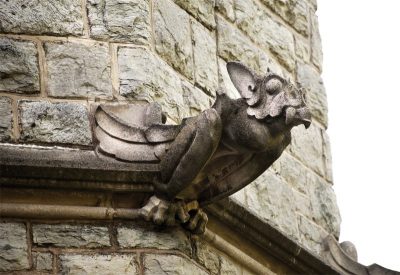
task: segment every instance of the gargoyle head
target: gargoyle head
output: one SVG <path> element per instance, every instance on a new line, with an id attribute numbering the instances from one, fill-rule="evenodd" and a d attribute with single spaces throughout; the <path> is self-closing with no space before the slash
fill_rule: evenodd
<path id="1" fill-rule="evenodd" d="M 284 119 L 286 125 L 289 129 L 300 124 L 304 124 L 307 129 L 311 123 L 311 114 L 306 104 L 304 90 L 293 85 L 278 75 L 272 73 L 268 73 L 264 76 L 259 76 L 242 64 L 237 62 L 228 62 L 227 67 L 228 72 L 234 85 L 248 105 L 247 112 L 249 116 L 254 117 L 259 120 L 263 120 L 267 123 L 272 123 L 275 121 Z"/>

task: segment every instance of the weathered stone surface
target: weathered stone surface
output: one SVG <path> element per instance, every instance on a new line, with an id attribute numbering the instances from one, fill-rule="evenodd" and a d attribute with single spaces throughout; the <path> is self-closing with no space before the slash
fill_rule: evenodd
<path id="1" fill-rule="evenodd" d="M 0 91 L 23 93 L 38 93 L 40 89 L 39 86 L 39 75 L 37 51 L 35 43 L 28 41 L 16 40 L 0 37 Z"/>
<path id="2" fill-rule="evenodd" d="M 254 212 L 263 219 L 275 225 L 292 238 L 296 240 L 298 239 L 299 235 L 297 227 L 296 214 L 293 201 L 294 197 L 291 188 L 269 170 L 268 170 L 263 174 L 254 182 L 250 185 L 246 187 L 246 202 L 250 210 Z"/>
<path id="3" fill-rule="evenodd" d="M 273 167 L 282 178 L 294 188 L 298 191 L 304 194 L 307 194 L 307 169 L 304 165 L 289 154 L 285 151 L 278 160 L 274 163 Z"/>
<path id="4" fill-rule="evenodd" d="M 152 275 L 155 274 L 164 274 L 185 275 L 189 274 L 198 275 L 203 275 L 208 274 L 194 263 L 180 256 L 174 255 L 165 255 L 147 254 L 144 258 L 144 274 Z"/>
<path id="5" fill-rule="evenodd" d="M 60 258 L 61 274 L 129 274 L 137 274 L 138 268 L 137 269 L 136 255 L 130 253 L 128 254 L 119 254 L 103 255 L 99 254 L 95 255 L 81 255 L 71 254 L 61 255 Z"/>
<path id="6" fill-rule="evenodd" d="M 46 53 L 46 57 L 48 76 L 47 83 L 48 95 L 55 97 L 87 97 L 112 98 L 109 51 L 107 45 L 103 43 L 95 43 L 87 45 L 76 43 L 45 43 L 44 48 Z"/>
<path id="7" fill-rule="evenodd" d="M 12 103 L 11 99 L 7 97 L 1 96 L 0 99 L 0 141 L 7 141 L 11 140 L 12 134 L 12 125 L 13 121 L 12 110 Z"/>
<path id="8" fill-rule="evenodd" d="M 20 0 L 14 0 L 10 1 L 0 1 L 0 32 L 7 33 L 41 34 L 62 35 L 82 35 L 83 29 L 82 8 L 80 0 L 34 0 L 30 1 Z"/>
<path id="9" fill-rule="evenodd" d="M 179 250 L 189 254 L 191 253 L 191 248 L 190 241 L 186 233 L 182 229 L 178 227 L 168 228 L 162 230 L 153 228 L 147 228 L 136 226 L 130 228 L 126 227 L 122 227 L 118 228 L 118 242 L 121 247 L 128 248 L 145 248 L 168 249 Z"/>
<path id="10" fill-rule="evenodd" d="M 27 269 L 29 268 L 28 254 L 27 247 L 27 238 L 25 225 L 21 223 L 8 223 L 4 222 L 0 224 L 0 271 L 13 271 Z"/>
<path id="11" fill-rule="evenodd" d="M 300 37 L 296 37 L 295 40 L 295 52 L 297 57 L 305 63 L 310 61 L 310 57 L 311 53 L 310 50 L 309 41 L 304 39 Z"/>
<path id="12" fill-rule="evenodd" d="M 305 217 L 301 215 L 298 215 L 297 220 L 298 218 L 299 229 L 301 238 L 301 242 L 303 246 L 304 246 L 311 251 L 318 254 L 322 251 L 323 247 L 323 241 L 328 235 L 329 234 L 316 224 L 311 221 Z"/>
<path id="13" fill-rule="evenodd" d="M 260 50 L 246 37 L 238 30 L 233 27 L 226 21 L 222 17 L 218 16 L 217 20 L 218 36 L 218 54 L 227 61 L 233 61 L 238 60 L 263 76 L 267 72 L 268 68 L 275 73 L 285 77 L 287 75 L 282 67 L 276 63 L 273 59 Z"/>
<path id="14" fill-rule="evenodd" d="M 45 101 L 21 101 L 19 104 L 20 122 L 21 128 L 21 141 L 52 143 L 88 145 L 92 143 L 92 139 L 87 110 L 85 106 L 77 103 L 52 103 Z"/>
<path id="15" fill-rule="evenodd" d="M 312 30 L 311 39 L 311 60 L 316 67 L 322 72 L 323 60 L 322 44 L 319 30 L 318 19 L 316 15 L 314 14 L 311 18 L 311 26 Z"/>
<path id="16" fill-rule="evenodd" d="M 312 173 L 308 173 L 308 189 L 309 197 L 311 202 L 312 216 L 314 221 L 328 232 L 328 233 L 333 234 L 337 237 L 339 236 L 341 219 L 337 203 L 335 194 L 331 185 L 320 177 Z"/>
<path id="17" fill-rule="evenodd" d="M 214 0 L 174 0 L 174 2 L 181 6 L 184 9 L 207 26 L 211 28 L 215 28 L 214 7 Z"/>
<path id="18" fill-rule="evenodd" d="M 330 144 L 330 140 L 328 134 L 327 135 L 326 131 L 322 131 L 323 145 L 323 153 L 325 161 L 325 179 L 330 182 L 333 182 L 332 161 L 331 148 Z"/>
<path id="19" fill-rule="evenodd" d="M 188 115 L 188 108 L 185 104 L 183 97 L 183 93 L 181 85 L 181 81 L 174 71 L 166 64 L 147 50 L 142 48 L 119 48 L 118 53 L 118 60 L 120 79 L 120 94 L 126 98 L 138 100 L 144 100 L 148 102 L 157 102 L 162 105 L 163 109 L 173 121 L 178 122 Z"/>
<path id="20" fill-rule="evenodd" d="M 268 6 L 272 10 L 280 16 L 287 22 L 294 27 L 297 31 L 306 36 L 308 36 L 310 31 L 309 30 L 309 11 L 308 6 L 306 0 L 262 0 L 262 2 Z"/>
<path id="21" fill-rule="evenodd" d="M 53 257 L 51 253 L 47 253 L 33 252 L 32 255 L 33 261 L 33 265 L 34 269 L 42 271 L 48 271 L 53 269 Z"/>
<path id="22" fill-rule="evenodd" d="M 235 6 L 236 18 L 236 22 L 241 29 L 248 34 L 250 38 L 262 47 L 267 49 L 276 55 L 277 59 L 291 71 L 293 71 L 295 67 L 294 39 L 292 33 L 286 27 L 279 24 L 272 19 L 270 17 L 266 12 L 265 8 L 260 6 L 259 4 L 254 1 L 242 0 L 237 0 Z"/>
<path id="23" fill-rule="evenodd" d="M 196 259 L 200 264 L 206 268 L 213 274 L 219 274 L 220 266 L 220 257 L 218 253 L 203 241 L 201 240 L 200 240 L 196 242 Z"/>
<path id="24" fill-rule="evenodd" d="M 323 156 L 323 144 L 321 130 L 313 123 L 308 130 L 301 126 L 299 127 L 294 127 L 292 130 L 292 140 L 290 150 L 294 156 L 301 160 L 303 164 L 307 166 L 322 176 L 326 174 L 325 167 L 325 160 Z"/>
<path id="25" fill-rule="evenodd" d="M 306 91 L 307 102 L 311 112 L 314 118 L 315 118 L 326 128 L 328 124 L 328 120 L 327 113 L 328 113 L 327 100 L 325 89 L 321 78 L 318 72 L 311 66 L 307 64 L 299 63 L 297 69 L 297 79 L 301 85 Z"/>
<path id="26" fill-rule="evenodd" d="M 217 55 L 216 42 L 215 37 L 215 33 L 210 32 L 202 25 L 195 20 L 191 20 L 192 31 L 194 63 L 195 72 L 194 73 L 196 83 L 205 89 L 210 94 L 214 96 L 218 87 L 218 78 Z"/>
<path id="27" fill-rule="evenodd" d="M 233 263 L 233 262 L 229 260 L 225 257 L 221 257 L 221 261 L 220 274 L 229 275 L 235 275 L 242 274 L 241 268 Z"/>
<path id="28" fill-rule="evenodd" d="M 169 0 L 160 0 L 154 2 L 154 21 L 155 43 L 155 47 L 158 54 L 169 64 L 184 75 L 190 79 L 193 79 L 193 63 L 192 48 L 190 24 L 190 17 L 185 11 Z"/>
<path id="29" fill-rule="evenodd" d="M 221 13 L 234 23 L 235 20 L 234 1 L 235 0 L 216 0 L 216 7 L 220 13 Z"/>
<path id="30" fill-rule="evenodd" d="M 88 0 L 87 5 L 90 30 L 90 35 L 95 38 L 106 39 L 111 41 L 130 42 L 138 44 L 148 44 L 151 36 L 150 23 L 150 6 L 148 0 Z"/>
<path id="31" fill-rule="evenodd" d="M 108 227 L 89 225 L 80 225 L 58 224 L 35 224 L 32 226 L 33 236 L 33 242 L 38 245 L 48 245 L 60 247 L 99 247 L 110 246 Z"/>
<path id="32" fill-rule="evenodd" d="M 211 107 L 214 100 L 213 98 L 205 94 L 204 92 L 193 85 L 185 81 L 182 81 L 183 96 L 185 105 L 189 108 L 189 115 L 192 116 L 198 115 L 201 112 Z"/>

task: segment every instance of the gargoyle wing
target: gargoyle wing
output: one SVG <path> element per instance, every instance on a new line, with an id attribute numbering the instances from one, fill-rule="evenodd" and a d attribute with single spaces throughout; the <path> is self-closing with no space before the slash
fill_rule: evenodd
<path id="1" fill-rule="evenodd" d="M 160 156 L 164 154 L 167 149 L 170 142 L 174 140 L 180 129 L 180 126 L 162 124 L 162 115 L 160 106 L 157 104 L 139 105 L 135 104 L 125 104 L 123 105 L 99 105 L 96 110 L 94 116 L 94 132 L 97 143 L 97 148 L 99 152 L 113 157 L 119 160 L 130 162 L 160 162 Z"/>

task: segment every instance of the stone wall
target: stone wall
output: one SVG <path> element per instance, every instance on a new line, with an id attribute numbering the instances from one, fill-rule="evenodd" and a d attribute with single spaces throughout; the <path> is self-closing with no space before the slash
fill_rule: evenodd
<path id="1" fill-rule="evenodd" d="M 226 61 L 239 60 L 261 74 L 269 69 L 285 77 L 298 82 L 308 90 L 307 98 L 313 115 L 313 125 L 307 130 L 299 127 L 292 130 L 293 142 L 274 166 L 253 183 L 233 196 L 236 202 L 244 205 L 261 219 L 274 225 L 286 235 L 316 254 L 320 252 L 322 239 L 329 234 L 339 235 L 340 216 L 332 186 L 331 159 L 327 129 L 327 100 L 321 76 L 322 55 L 315 0 L 184 0 L 47 0 L 29 1 L 0 1 L 0 141 L 8 143 L 74 147 L 80 149 L 89 149 L 92 145 L 92 137 L 88 116 L 91 104 L 100 102 L 158 101 L 168 114 L 168 123 L 179 123 L 183 117 L 195 115 L 212 105 L 218 87 L 223 87 L 231 97 L 238 97 L 225 68 Z M 116 248 L 117 243 L 124 248 L 124 241 L 117 240 L 108 227 L 85 227 L 85 236 L 66 238 L 68 243 L 54 243 L 62 240 L 53 239 L 45 240 L 38 230 L 44 227 L 23 223 L 2 224 L 1 241 L 10 240 L 10 253 L 0 257 L 7 265 L 25 268 L 50 269 L 57 267 L 70 270 L 95 266 L 107 266 L 108 261 L 120 263 L 119 267 L 128 269 L 159 268 L 160 262 L 181 263 L 192 262 L 186 256 L 165 254 L 156 261 L 153 252 L 139 252 Z M 110 254 L 94 254 L 83 249 L 74 254 L 75 241 L 77 247 L 104 247 Z M 220 260 L 205 269 L 212 270 L 225 266 Z M 48 244 L 67 249 L 47 249 Z M 126 248 L 141 245 L 126 243 Z M 125 232 L 122 227 L 117 229 L 118 233 Z M 89 262 L 81 267 L 79 262 Z M 22 241 L 27 235 L 28 242 Z"/>

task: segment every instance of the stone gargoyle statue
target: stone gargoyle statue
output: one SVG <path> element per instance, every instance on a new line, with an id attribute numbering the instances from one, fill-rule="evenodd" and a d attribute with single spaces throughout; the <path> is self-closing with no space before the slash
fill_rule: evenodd
<path id="1" fill-rule="evenodd" d="M 210 109 L 204 111 L 197 116 L 184 119 L 180 125 L 169 125 L 163 124 L 161 109 L 158 104 L 138 105 L 99 105 L 94 113 L 95 123 L 94 133 L 97 140 L 97 151 L 122 161 L 158 163 L 159 172 L 153 183 L 154 187 L 154 194 L 140 210 L 143 218 L 161 225 L 183 224 L 185 228 L 197 234 L 203 233 L 208 219 L 201 207 L 230 195 L 243 188 L 254 180 L 276 161 L 291 141 L 291 128 L 300 124 L 308 128 L 311 122 L 311 115 L 305 101 L 303 90 L 295 86 L 276 74 L 268 73 L 264 76 L 258 76 L 240 62 L 228 62 L 227 69 L 232 81 L 242 98 L 234 100 L 223 93 L 218 93 L 215 103 Z"/>

